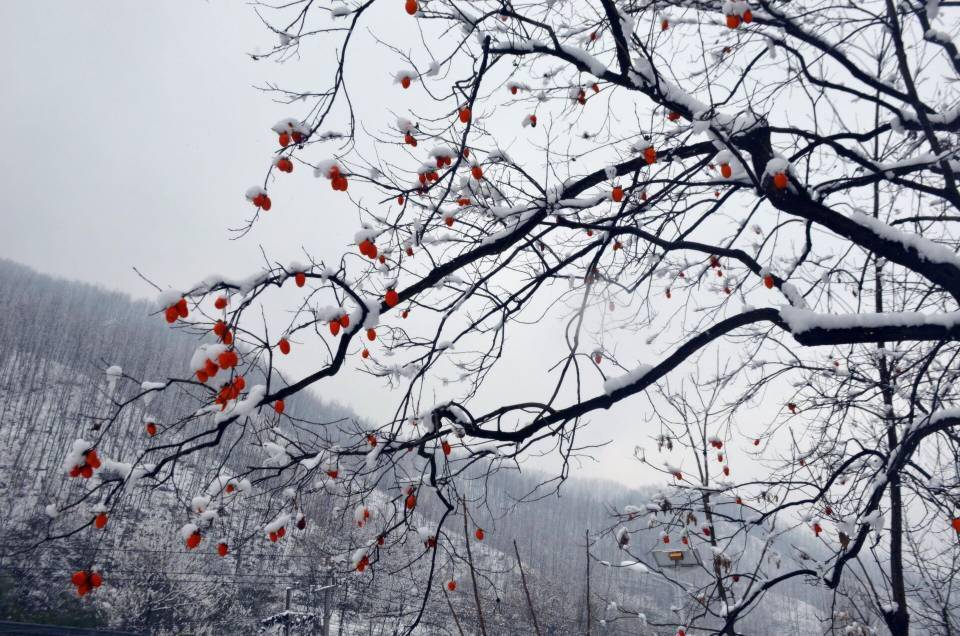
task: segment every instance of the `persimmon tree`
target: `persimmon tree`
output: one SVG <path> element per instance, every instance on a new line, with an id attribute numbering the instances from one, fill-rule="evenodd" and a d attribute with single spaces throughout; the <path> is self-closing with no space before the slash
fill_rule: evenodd
<path id="1" fill-rule="evenodd" d="M 956 570 L 958 520 L 956 359 L 960 322 L 960 258 L 956 253 L 959 52 L 951 40 L 957 17 L 951 2 L 704 2 L 371 0 L 328 4 L 300 0 L 256 9 L 278 43 L 258 60 L 308 58 L 315 42 L 336 46 L 309 89 L 269 88 L 291 111 L 272 127 L 279 142 L 262 182 L 249 188 L 241 235 L 255 230 L 263 215 L 285 214 L 270 198 L 291 171 L 310 170 L 363 220 L 340 253 L 312 254 L 307 263 L 275 264 L 159 294 L 158 318 L 205 338 L 184 377 L 155 382 L 110 369 L 112 404 L 64 461 L 71 478 L 94 478 L 64 509 L 95 499 L 107 514 L 121 514 L 129 486 L 164 483 L 184 460 L 198 454 L 220 469 L 180 521 L 185 545 L 279 540 L 305 521 L 299 503 L 318 490 L 334 495 L 360 530 L 344 533 L 339 568 L 369 574 L 392 548 L 414 545 L 425 567 L 418 612 L 405 615 L 404 630 L 412 630 L 448 580 L 445 567 L 468 572 L 452 515 L 462 513 L 463 483 L 549 451 L 561 458 L 563 479 L 589 421 L 601 435 L 606 409 L 643 410 L 654 419 L 638 434 L 658 441 L 670 487 L 656 506 L 626 510 L 609 533 L 637 563 L 671 578 L 628 542 L 638 523 L 660 525 L 665 537 L 706 554 L 706 580 L 671 624 L 675 629 L 737 633 L 737 625 L 775 586 L 802 579 L 844 599 L 872 599 L 860 617 L 828 617 L 834 628 L 859 629 L 878 616 L 892 633 L 907 633 L 912 619 L 953 625 L 952 598 L 922 593 Z M 358 372 L 381 378 L 394 415 L 373 425 L 321 426 L 288 415 L 285 400 L 336 375 Z M 119 416 L 158 395 L 176 395 L 183 412 L 167 423 L 145 422 L 143 449 L 132 457 L 110 458 L 101 453 Z M 260 529 L 243 537 L 222 537 L 222 516 L 254 491 L 276 494 Z M 394 61 L 387 107 L 357 103 L 379 57 Z M 531 330 L 551 335 L 552 347 L 517 363 L 510 351 Z M 486 384 L 505 374 L 532 386 L 523 400 L 498 400 Z M 252 443 L 267 451 L 261 466 L 234 465 L 230 453 Z M 282 362 L 310 346 L 313 371 L 291 378 Z M 280 287 L 300 290 L 296 303 L 266 318 Z M 790 546 L 798 528 L 819 544 L 817 552 Z M 96 521 L 79 517 L 49 538 L 84 530 Z M 425 498 L 440 507 L 429 519 L 419 513 Z M 652 448 L 639 454 L 650 466 L 660 466 Z M 634 620 L 643 608 L 622 608 L 620 618 Z M 922 595 L 924 611 L 909 608 Z"/>

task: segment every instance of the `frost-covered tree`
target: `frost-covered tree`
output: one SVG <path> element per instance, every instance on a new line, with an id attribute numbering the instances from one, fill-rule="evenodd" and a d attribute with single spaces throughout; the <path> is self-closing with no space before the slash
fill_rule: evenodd
<path id="1" fill-rule="evenodd" d="M 960 53 L 950 39 L 958 24 L 952 2 L 660 2 L 553 0 L 534 2 L 381 1 L 322 3 L 300 0 L 257 9 L 279 43 L 257 59 L 317 59 L 323 72 L 309 88 L 270 87 L 292 112 L 273 126 L 280 144 L 262 182 L 246 191 L 251 212 L 239 232 L 249 232 L 265 214 L 284 215 L 269 196 L 292 170 L 310 170 L 362 219 L 341 253 L 312 254 L 303 263 L 275 263 L 159 293 L 156 318 L 205 338 L 180 378 L 133 377 L 118 366 L 106 368 L 110 403 L 64 458 L 64 479 L 92 480 L 59 506 L 65 513 L 96 501 L 103 515 L 128 515 L 130 487 L 168 484 L 181 465 L 198 459 L 217 470 L 194 492 L 180 532 L 185 546 L 277 542 L 306 522 L 303 503 L 312 492 L 330 494 L 345 521 L 330 563 L 374 578 L 382 564 L 401 562 L 415 572 L 404 592 L 418 599 L 397 613 L 404 632 L 419 625 L 428 606 L 476 577 L 476 621 L 498 583 L 492 571 L 470 566 L 481 538 L 469 512 L 483 504 L 483 479 L 532 455 L 557 454 L 564 479 L 588 422 L 602 428 L 604 412 L 646 412 L 672 484 L 654 506 L 625 509 L 609 537 L 631 554 L 625 565 L 673 577 L 628 541 L 639 525 L 652 525 L 701 554 L 708 583 L 682 587 L 684 606 L 657 619 L 674 629 L 730 633 L 778 587 L 800 578 L 856 609 L 825 617 L 831 630 L 956 630 L 956 598 L 942 583 L 956 573 L 958 520 L 957 398 L 960 274 L 956 235 Z M 381 378 L 394 415 L 371 426 L 290 417 L 285 401 L 328 378 L 358 369 Z M 131 410 L 143 414 L 143 444 L 113 458 L 97 452 Z M 379 62 L 392 64 L 395 87 L 388 104 L 358 102 Z M 590 622 L 649 618 L 647 608 L 594 606 L 583 603 Z M 62 513 L 49 538 L 85 530 L 97 517 Z M 521 399 L 498 399 L 487 385 L 504 376 L 530 387 Z M 240 533 L 224 519 L 262 501 L 256 529 Z M 284 372 L 283 360 L 311 346 L 313 370 L 299 377 Z M 150 420 L 148 402 L 160 394 L 180 409 L 162 423 Z M 546 343 L 533 355 L 512 355 L 519 341 L 534 337 Z M 741 478 L 736 464 L 754 463 L 763 476 Z M 255 463 L 232 461 L 253 446 L 263 450 Z M 816 545 L 797 543 L 799 527 Z"/>

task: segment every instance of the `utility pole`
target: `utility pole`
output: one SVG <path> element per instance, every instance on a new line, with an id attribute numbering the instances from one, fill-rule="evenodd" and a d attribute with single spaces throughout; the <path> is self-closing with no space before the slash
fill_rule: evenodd
<path id="1" fill-rule="evenodd" d="M 332 569 L 328 566 L 325 577 L 325 585 L 323 589 L 323 629 L 322 636 L 330 636 L 330 621 L 332 614 L 331 600 L 334 586 Z"/>
<path id="2" fill-rule="evenodd" d="M 461 496 L 461 503 L 463 510 L 464 533 L 468 564 L 472 582 L 477 611 L 480 635 L 487 636 L 484 617 L 482 610 L 481 599 L 472 556 L 471 543 L 468 527 L 468 514 L 466 504 L 465 496 Z"/>
<path id="3" fill-rule="evenodd" d="M 590 545 L 589 538 L 589 528 L 585 531 L 586 569 L 586 632 L 587 636 L 592 635 L 592 620 L 590 594 L 590 558 L 589 549 Z"/>
<path id="4" fill-rule="evenodd" d="M 292 588 L 288 586 L 285 591 L 285 604 L 284 627 L 284 636 L 290 636 L 290 614 L 291 604 Z"/>

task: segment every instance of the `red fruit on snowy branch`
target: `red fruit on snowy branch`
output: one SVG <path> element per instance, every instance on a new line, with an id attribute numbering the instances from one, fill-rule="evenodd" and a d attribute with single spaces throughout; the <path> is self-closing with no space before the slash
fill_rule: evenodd
<path id="1" fill-rule="evenodd" d="M 460 109 L 458 114 L 460 122 L 466 124 L 471 120 L 472 113 L 470 107 L 464 107 Z"/>
<path id="2" fill-rule="evenodd" d="M 155 436 L 157 432 L 156 424 L 152 422 L 148 422 L 145 427 L 147 435 L 151 437 Z"/>
<path id="3" fill-rule="evenodd" d="M 187 303 L 185 298 L 181 298 L 177 303 L 169 306 L 165 309 L 165 318 L 167 322 L 172 324 L 179 318 L 186 318 L 189 313 Z"/>
<path id="4" fill-rule="evenodd" d="M 447 584 L 447 589 L 451 592 L 455 591 L 457 588 L 457 584 L 454 580 L 450 580 Z"/>
<path id="5" fill-rule="evenodd" d="M 773 175 L 772 180 L 774 187 L 779 190 L 785 190 L 788 186 L 788 178 L 786 174 L 782 172 L 778 172 Z"/>
<path id="6" fill-rule="evenodd" d="M 265 211 L 269 211 L 272 207 L 272 203 L 269 197 L 266 193 L 261 192 L 252 198 L 252 202 L 256 207 Z"/>
<path id="7" fill-rule="evenodd" d="M 274 402 L 273 408 L 277 414 L 282 414 L 285 409 L 285 402 L 281 399 Z"/>
<path id="8" fill-rule="evenodd" d="M 203 371 L 210 377 L 216 376 L 219 370 L 219 367 L 216 363 L 209 359 L 207 359 Z"/>
<path id="9" fill-rule="evenodd" d="M 282 172 L 289 173 L 293 172 L 293 165 L 292 161 L 288 158 L 284 157 L 277 160 L 276 165 L 277 169 Z"/>
<path id="10" fill-rule="evenodd" d="M 291 347 L 290 342 L 285 338 L 281 338 L 278 343 L 278 347 L 280 351 L 284 356 L 290 353 Z"/>
<path id="11" fill-rule="evenodd" d="M 296 286 L 303 288 L 306 282 L 306 276 L 304 272 L 297 272 L 294 277 Z"/>
<path id="12" fill-rule="evenodd" d="M 227 544 L 223 542 L 219 542 L 217 546 L 217 552 L 219 556 L 224 557 L 228 555 L 229 549 Z"/>
<path id="13" fill-rule="evenodd" d="M 97 529 L 102 529 L 106 526 L 108 519 L 107 515 L 102 512 L 97 514 L 94 520 L 94 527 Z"/>
<path id="14" fill-rule="evenodd" d="M 329 330 L 331 334 L 335 337 L 339 334 L 341 327 L 339 320 L 334 320 L 329 323 Z"/>
<path id="15" fill-rule="evenodd" d="M 419 10 L 419 6 L 417 0 L 406 0 L 405 5 L 405 10 L 407 14 L 411 15 L 415 15 Z"/>
<path id="16" fill-rule="evenodd" d="M 202 536 L 199 531 L 195 531 L 188 536 L 185 542 L 187 549 L 192 550 L 199 546 L 202 540 Z"/>
<path id="17" fill-rule="evenodd" d="M 399 296 L 395 289 L 391 288 L 392 289 L 388 289 L 384 297 L 384 301 L 387 306 L 391 308 L 395 306 L 399 303 Z"/>
<path id="18" fill-rule="evenodd" d="M 623 200 L 624 192 L 623 188 L 619 185 L 614 187 L 611 193 L 611 197 L 614 202 L 620 202 Z"/>
<path id="19" fill-rule="evenodd" d="M 221 369 L 225 370 L 236 367 L 239 361 L 238 356 L 235 350 L 229 350 L 222 353 L 218 356 L 218 363 Z"/>
<path id="20" fill-rule="evenodd" d="M 376 258 L 378 251 L 376 245 L 369 239 L 364 239 L 358 244 L 358 248 L 361 254 L 367 256 L 372 259 Z"/>

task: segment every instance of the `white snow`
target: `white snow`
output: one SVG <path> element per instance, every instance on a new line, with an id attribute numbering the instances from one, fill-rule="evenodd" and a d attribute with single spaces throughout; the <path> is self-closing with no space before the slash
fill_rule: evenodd
<path id="1" fill-rule="evenodd" d="M 629 372 L 623 375 L 607 379 L 604 383 L 604 391 L 607 395 L 611 395 L 616 391 L 626 387 L 637 382 L 653 368 L 651 365 L 642 364 Z"/>
<path id="2" fill-rule="evenodd" d="M 926 314 L 918 312 L 875 313 L 853 314 L 827 314 L 786 306 L 780 309 L 780 315 L 788 325 L 792 333 L 797 334 L 814 329 L 830 329 L 873 328 L 893 326 L 906 326 L 937 325 L 950 328 L 960 324 L 960 312 L 949 312 L 941 314 Z"/>

